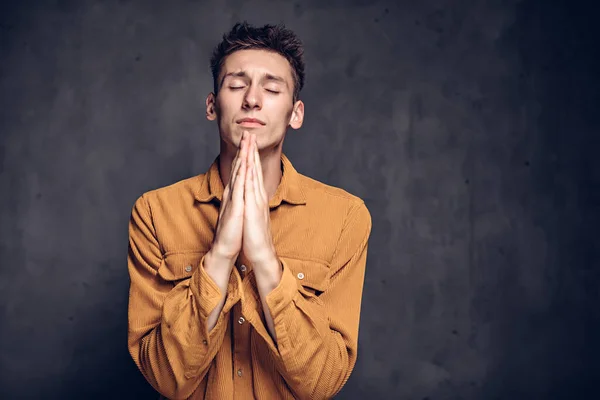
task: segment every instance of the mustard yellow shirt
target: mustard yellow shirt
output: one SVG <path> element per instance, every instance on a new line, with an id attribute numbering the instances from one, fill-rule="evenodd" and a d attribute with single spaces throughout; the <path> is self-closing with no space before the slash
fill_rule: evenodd
<path id="1" fill-rule="evenodd" d="M 325 399 L 333 397 L 347 381 L 356 363 L 360 311 L 369 237 L 371 230 L 371 216 L 362 199 L 339 188 L 329 186 L 298 173 L 286 156 L 281 154 L 282 178 L 274 195 L 269 202 L 273 242 L 284 270 L 280 283 L 266 298 L 274 323 L 276 343 L 268 332 L 252 266 L 246 259 L 238 258 L 230 276 L 225 304 L 213 329 L 208 333 L 207 318 L 221 298 L 221 290 L 203 269 L 204 256 L 212 244 L 224 187 L 219 174 L 218 155 L 206 173 L 143 194 L 134 204 L 129 224 L 128 268 L 130 279 L 128 314 L 128 349 L 134 361 L 148 382 L 164 397 L 178 399 Z"/>

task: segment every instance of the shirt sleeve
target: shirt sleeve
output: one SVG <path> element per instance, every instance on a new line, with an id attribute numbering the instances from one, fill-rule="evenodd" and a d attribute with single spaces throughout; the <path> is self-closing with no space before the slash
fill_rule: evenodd
<path id="1" fill-rule="evenodd" d="M 368 244 L 372 223 L 369 211 L 362 201 L 349 212 L 331 263 L 329 285 L 320 295 L 308 291 L 298 282 L 285 261 L 280 258 L 283 268 L 283 274 L 279 285 L 266 296 L 266 302 L 274 322 L 276 344 L 272 339 L 265 327 L 259 325 L 257 330 L 267 343 L 279 371 L 297 397 L 315 399 L 328 399 L 338 393 L 349 378 L 357 359 L 358 332 L 362 294 L 366 264 Z M 259 323 L 259 318 L 255 318 L 254 324 Z M 253 315 L 249 309 L 246 313 Z"/>
<path id="2" fill-rule="evenodd" d="M 128 268 L 130 279 L 128 314 L 128 349 L 134 361 L 148 382 L 160 393 L 169 398 L 188 398 L 200 384 L 223 341 L 227 323 L 225 317 L 235 302 L 237 290 L 234 274 L 230 277 L 227 299 L 215 325 L 209 334 L 207 327 L 207 317 L 220 301 L 222 293 L 217 285 L 204 270 L 204 255 L 191 278 L 173 282 L 163 279 L 158 272 L 164 261 L 153 225 L 149 206 L 145 197 L 141 196 L 134 205 L 129 224 Z"/>

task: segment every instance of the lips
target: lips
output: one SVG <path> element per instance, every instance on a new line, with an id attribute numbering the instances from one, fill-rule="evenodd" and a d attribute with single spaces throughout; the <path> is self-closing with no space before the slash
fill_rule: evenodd
<path id="1" fill-rule="evenodd" d="M 238 124 L 257 125 L 264 125 L 266 124 L 262 121 L 258 119 L 254 118 L 244 118 L 237 121 Z"/>

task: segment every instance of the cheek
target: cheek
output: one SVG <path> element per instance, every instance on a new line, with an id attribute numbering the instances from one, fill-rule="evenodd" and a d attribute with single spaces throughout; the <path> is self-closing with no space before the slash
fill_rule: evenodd
<path id="1" fill-rule="evenodd" d="M 220 113 L 220 114 L 227 115 L 231 114 L 231 111 L 233 107 L 232 104 L 235 104 L 235 99 L 233 99 L 225 93 L 221 93 L 217 102 L 218 109 Z"/>
<path id="2" fill-rule="evenodd" d="M 292 117 L 292 113 L 293 111 L 289 106 L 284 109 L 283 109 L 281 113 L 282 117 L 282 123 L 287 126 L 289 124 Z"/>
<path id="3" fill-rule="evenodd" d="M 275 120 L 276 120 L 278 125 L 286 125 L 289 123 L 292 113 L 292 109 L 290 104 L 282 102 L 278 102 L 274 107 L 275 112 L 273 114 Z"/>
<path id="4" fill-rule="evenodd" d="M 220 109 L 220 112 L 218 116 L 218 120 L 220 121 L 222 125 L 229 125 L 234 123 L 233 118 L 234 120 L 235 113 L 233 113 L 231 109 L 227 107 L 225 107 Z"/>

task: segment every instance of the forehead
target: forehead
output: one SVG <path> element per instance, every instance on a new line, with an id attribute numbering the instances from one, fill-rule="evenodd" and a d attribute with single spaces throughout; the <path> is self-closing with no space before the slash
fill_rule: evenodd
<path id="1" fill-rule="evenodd" d="M 245 71 L 252 78 L 255 74 L 257 77 L 266 73 L 283 77 L 291 83 L 292 77 L 291 67 L 288 61 L 281 55 L 271 51 L 255 49 L 240 50 L 228 55 L 225 59 L 221 72 L 221 76 L 233 72 Z"/>

